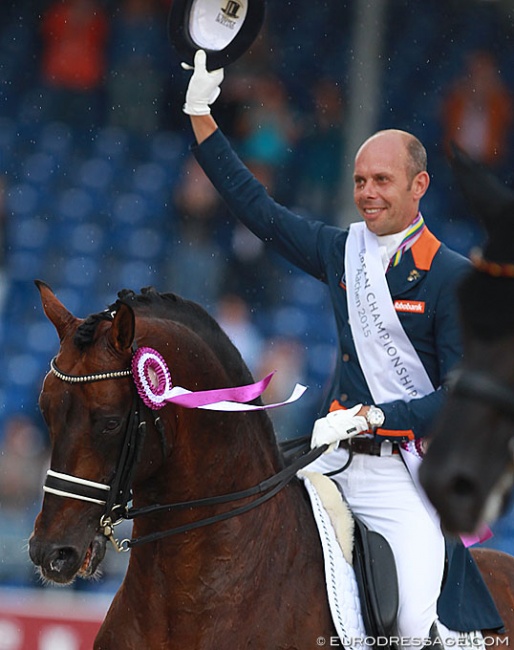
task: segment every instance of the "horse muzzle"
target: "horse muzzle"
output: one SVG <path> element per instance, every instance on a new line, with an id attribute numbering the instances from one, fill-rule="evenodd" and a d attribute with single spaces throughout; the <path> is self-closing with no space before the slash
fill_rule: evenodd
<path id="1" fill-rule="evenodd" d="M 475 534 L 488 524 L 497 519 L 506 510 L 514 477 L 511 470 L 499 471 L 497 480 L 490 485 L 486 483 L 484 473 L 467 467 L 465 459 L 459 456 L 454 460 L 449 458 L 445 461 L 432 457 L 429 450 L 420 468 L 420 481 L 429 499 L 437 510 L 444 530 L 451 534 Z"/>
<path id="2" fill-rule="evenodd" d="M 29 554 L 32 561 L 39 569 L 44 580 L 63 585 L 72 583 L 77 576 L 87 579 L 95 577 L 99 566 L 105 556 L 107 539 L 103 534 L 97 533 L 91 543 L 85 550 L 76 546 L 45 542 L 33 533 L 29 543 Z"/>
<path id="3" fill-rule="evenodd" d="M 485 496 L 479 494 L 478 486 L 474 476 L 459 467 L 451 471 L 442 472 L 441 467 L 437 467 L 435 472 L 430 471 L 434 469 L 428 465 L 430 460 L 425 459 L 420 469 L 420 479 L 428 497 L 439 513 L 443 528 L 446 532 L 454 534 L 461 533 L 472 533 L 479 522 L 482 511 Z"/>

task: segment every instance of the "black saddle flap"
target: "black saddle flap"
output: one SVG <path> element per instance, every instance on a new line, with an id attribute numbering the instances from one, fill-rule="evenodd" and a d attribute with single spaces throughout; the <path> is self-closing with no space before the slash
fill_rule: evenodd
<path id="1" fill-rule="evenodd" d="M 370 530 L 360 521 L 355 516 L 355 538 L 353 563 L 359 590 L 363 620 L 367 634 L 376 638 L 396 636 L 397 632 L 396 624 L 399 600 L 398 591 L 398 584 L 395 561 L 392 551 L 388 543 L 382 535 Z"/>

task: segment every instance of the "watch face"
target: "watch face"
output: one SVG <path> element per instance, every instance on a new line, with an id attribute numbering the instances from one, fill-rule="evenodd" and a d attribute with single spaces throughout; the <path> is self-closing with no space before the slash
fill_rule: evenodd
<path id="1" fill-rule="evenodd" d="M 207 69 L 212 70 L 223 67 L 233 62 L 246 51 L 259 33 L 264 19 L 265 9 L 265 0 L 173 0 L 168 18 L 168 31 L 170 39 L 182 60 L 191 65 L 197 50 L 204 49 L 207 55 Z"/>
<path id="2" fill-rule="evenodd" d="M 380 427 L 383 423 L 385 418 L 383 412 L 377 407 L 371 406 L 367 414 L 367 419 L 370 426 L 375 427 Z"/>

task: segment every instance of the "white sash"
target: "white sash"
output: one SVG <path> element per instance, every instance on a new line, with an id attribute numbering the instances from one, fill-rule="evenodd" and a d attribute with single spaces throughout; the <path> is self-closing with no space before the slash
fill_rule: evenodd
<path id="1" fill-rule="evenodd" d="M 434 391 L 432 383 L 417 353 L 399 321 L 385 276 L 376 236 L 369 231 L 363 222 L 351 224 L 345 250 L 345 267 L 349 318 L 358 358 L 373 399 L 375 403 L 388 402 L 400 399 L 407 401 L 416 397 L 422 397 Z M 429 500 L 419 482 L 418 473 L 421 460 L 414 441 L 410 441 L 405 447 L 401 446 L 401 454 L 428 512 L 439 525 L 439 516 Z M 461 536 L 464 545 L 468 546 L 490 538 L 492 534 L 487 526 L 477 535 Z"/>
<path id="2" fill-rule="evenodd" d="M 348 308 L 352 333 L 360 364 L 375 403 L 388 402 L 400 399 L 407 401 L 416 397 L 422 397 L 434 391 L 432 383 L 418 355 L 401 324 L 393 304 L 381 262 L 377 238 L 371 233 L 363 222 L 351 224 L 345 250 L 345 262 Z"/>
<path id="3" fill-rule="evenodd" d="M 359 361 L 372 396 L 375 403 L 388 402 L 400 399 L 404 401 L 424 396 L 434 391 L 433 385 L 418 355 L 401 324 L 395 309 L 381 262 L 377 238 L 363 222 L 351 224 L 345 250 L 345 265 L 348 309 L 352 333 Z M 438 516 L 419 482 L 418 474 L 421 461 L 414 442 L 412 441 L 400 449 L 402 456 L 427 510 L 436 523 L 440 522 Z"/>

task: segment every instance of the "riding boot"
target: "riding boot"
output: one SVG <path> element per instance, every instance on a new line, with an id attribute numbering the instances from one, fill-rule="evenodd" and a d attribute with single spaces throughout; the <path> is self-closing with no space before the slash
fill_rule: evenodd
<path id="1" fill-rule="evenodd" d="M 438 650 L 453 649 L 453 648 L 479 650 L 486 650 L 483 634 L 479 631 L 455 633 L 450 631 L 443 625 L 439 624 L 442 628 L 442 632 L 439 630 L 437 622 L 434 622 L 429 633 L 430 642 L 423 648 L 437 648 Z M 448 635 L 448 641 L 445 645 L 444 638 L 445 630 Z"/>
<path id="2" fill-rule="evenodd" d="M 434 648 L 437 650 L 444 650 L 445 646 L 441 638 L 437 627 L 437 623 L 434 621 L 430 629 L 429 634 L 429 642 L 421 649 L 424 650 L 430 648 Z"/>

